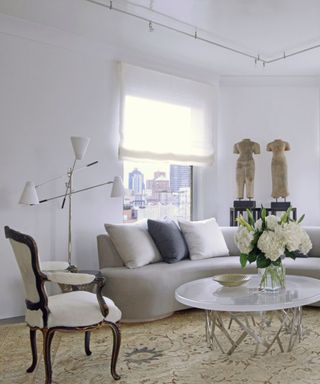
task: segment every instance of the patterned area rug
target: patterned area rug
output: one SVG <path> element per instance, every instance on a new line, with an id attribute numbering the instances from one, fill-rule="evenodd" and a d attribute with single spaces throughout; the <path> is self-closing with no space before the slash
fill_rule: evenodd
<path id="1" fill-rule="evenodd" d="M 232 356 L 222 354 L 219 349 L 210 350 L 206 344 L 204 332 L 204 315 L 202 311 L 192 310 L 179 312 L 169 318 L 145 324 L 122 324 L 122 346 L 119 358 L 118 371 L 122 376 L 118 384 L 187 384 L 220 383 L 271 384 L 315 384 L 320 382 L 320 308 L 306 308 L 303 315 L 304 327 L 304 335 L 300 344 L 296 344 L 292 352 L 282 354 L 276 344 L 267 355 L 253 355 L 254 349 L 253 341 L 248 337 Z M 91 345 L 92 355 L 87 357 L 84 352 L 84 338 L 82 333 L 68 334 L 56 334 L 53 343 L 53 382 L 57 384 L 100 384 L 115 383 L 110 374 L 110 356 L 112 341 L 111 331 L 107 328 L 103 328 L 93 333 Z M 28 328 L 24 325 L 0 326 L 0 384 L 44 384 L 44 367 L 41 353 L 37 369 L 32 375 L 24 372 L 31 360 Z M 41 337 L 39 337 L 39 352 L 41 349 Z"/>

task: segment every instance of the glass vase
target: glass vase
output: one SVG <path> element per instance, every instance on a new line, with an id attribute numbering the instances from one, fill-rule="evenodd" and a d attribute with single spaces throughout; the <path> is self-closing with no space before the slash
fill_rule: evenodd
<path id="1" fill-rule="evenodd" d="M 285 279 L 286 275 L 285 271 L 285 267 L 282 263 L 278 266 L 276 266 L 272 264 L 269 266 L 265 268 L 260 268 L 259 267 L 258 272 L 260 283 L 260 289 L 264 291 L 272 292 L 276 292 L 283 288 L 285 288 Z"/>

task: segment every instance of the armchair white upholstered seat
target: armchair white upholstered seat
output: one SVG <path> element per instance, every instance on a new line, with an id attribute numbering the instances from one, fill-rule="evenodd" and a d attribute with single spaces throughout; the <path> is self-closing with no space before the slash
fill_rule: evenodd
<path id="1" fill-rule="evenodd" d="M 120 347 L 121 339 L 120 331 L 117 323 L 121 318 L 121 313 L 112 300 L 102 296 L 101 290 L 104 284 L 104 278 L 97 278 L 93 275 L 87 274 L 64 272 L 41 272 L 38 256 L 37 246 L 32 237 L 13 230 L 6 226 L 5 235 L 10 240 L 23 280 L 25 291 L 26 313 L 25 320 L 30 329 L 30 338 L 33 361 L 27 372 L 33 372 L 37 364 L 36 330 L 41 330 L 43 337 L 43 350 L 46 378 L 45 384 L 51 384 L 52 380 L 51 353 L 51 345 L 53 337 L 56 331 L 70 332 L 79 331 L 85 332 L 85 351 L 87 355 L 91 355 L 90 346 L 90 331 L 105 324 L 111 328 L 113 335 L 113 346 L 111 362 L 111 373 L 114 379 L 121 379 L 116 372 L 116 365 Z M 97 283 L 96 293 L 77 290 L 47 297 L 45 286 L 46 281 L 77 286 L 82 284 Z"/>
<path id="2" fill-rule="evenodd" d="M 48 297 L 48 308 L 50 312 L 48 317 L 47 328 L 60 327 L 84 327 L 99 323 L 103 321 L 109 321 L 115 323 L 119 321 L 121 317 L 121 312 L 110 299 L 103 297 L 105 302 L 108 307 L 109 311 L 107 316 L 103 316 L 96 295 L 92 293 L 84 291 L 74 291 Z M 28 325 L 34 327 L 43 328 L 43 320 L 41 310 L 32 311 L 27 309 L 25 318 Z"/>

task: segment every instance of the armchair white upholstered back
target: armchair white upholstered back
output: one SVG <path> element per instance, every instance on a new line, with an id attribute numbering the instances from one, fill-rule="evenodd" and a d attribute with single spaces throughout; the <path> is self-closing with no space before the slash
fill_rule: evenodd
<path id="1" fill-rule="evenodd" d="M 36 280 L 32 265 L 32 256 L 29 248 L 26 244 L 20 243 L 14 240 L 9 239 L 18 265 L 23 282 L 24 287 L 25 291 L 25 298 L 31 302 L 39 302 L 40 299 L 36 283 Z"/>

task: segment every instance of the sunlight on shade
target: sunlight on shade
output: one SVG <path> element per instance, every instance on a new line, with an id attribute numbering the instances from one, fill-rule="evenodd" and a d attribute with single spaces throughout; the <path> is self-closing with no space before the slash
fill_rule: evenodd
<path id="1" fill-rule="evenodd" d="M 191 127 L 191 110 L 189 107 L 131 96 L 126 96 L 125 101 L 124 132 L 125 136 L 124 147 L 133 148 L 138 151 L 143 151 L 147 150 L 156 153 L 187 153 L 192 151 L 193 133 Z"/>
<path id="2" fill-rule="evenodd" d="M 213 141 L 217 120 L 216 106 L 217 98 L 217 91 L 215 87 L 210 85 L 144 68 L 138 67 L 125 63 L 120 63 L 121 83 L 121 98 L 120 109 L 121 113 L 120 132 L 119 159 L 127 161 L 162 161 L 172 164 L 200 166 L 209 166 L 213 164 L 214 158 L 214 148 Z"/>

